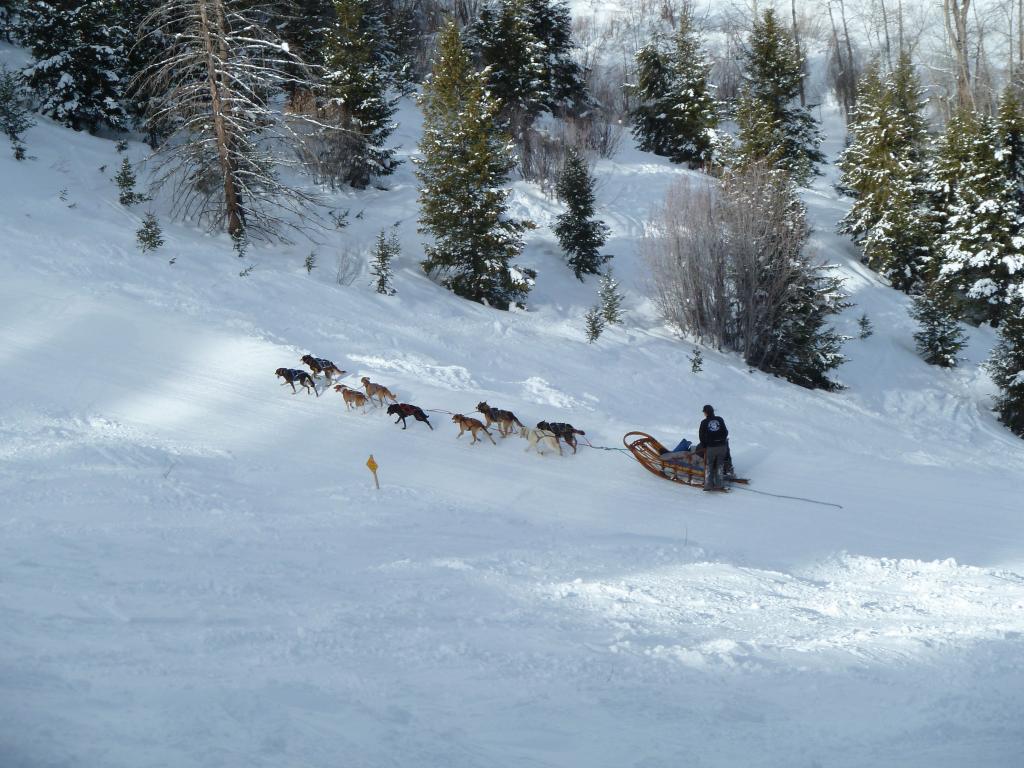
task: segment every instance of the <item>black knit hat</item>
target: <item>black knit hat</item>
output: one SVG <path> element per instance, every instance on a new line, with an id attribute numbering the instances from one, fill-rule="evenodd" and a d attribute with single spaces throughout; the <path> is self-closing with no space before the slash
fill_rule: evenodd
<path id="1" fill-rule="evenodd" d="M 714 416 L 714 408 L 709 404 L 703 405 L 703 413 L 708 416 Z"/>

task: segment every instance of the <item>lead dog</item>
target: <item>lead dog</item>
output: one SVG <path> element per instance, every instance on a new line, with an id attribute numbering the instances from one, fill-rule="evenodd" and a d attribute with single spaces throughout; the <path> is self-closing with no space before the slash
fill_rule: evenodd
<path id="1" fill-rule="evenodd" d="M 454 414 L 452 417 L 452 422 L 458 424 L 460 429 L 457 439 L 461 437 L 466 431 L 470 431 L 472 438 L 471 444 L 478 442 L 478 432 L 482 431 L 490 440 L 492 444 L 496 444 L 491 434 L 486 427 L 480 420 L 466 416 L 462 414 Z"/>
<path id="2" fill-rule="evenodd" d="M 341 393 L 346 406 L 346 411 L 357 407 L 362 407 L 364 414 L 366 411 L 366 407 L 368 400 L 364 394 L 343 384 L 334 385 L 334 391 Z"/>
<path id="3" fill-rule="evenodd" d="M 292 387 L 294 395 L 297 391 L 295 386 L 296 382 L 307 390 L 307 395 L 311 390 L 319 398 L 319 392 L 311 375 L 305 371 L 297 369 L 289 369 L 281 367 L 276 370 L 275 375 L 284 380 L 282 386 L 289 383 Z"/>
<path id="4" fill-rule="evenodd" d="M 383 407 L 385 399 L 397 403 L 397 398 L 395 394 L 389 390 L 386 386 L 374 383 L 367 377 L 362 377 L 361 380 L 368 398 L 372 403 L 375 396 L 379 398 L 380 403 Z"/>
<path id="5" fill-rule="evenodd" d="M 518 425 L 521 429 L 526 427 L 516 417 L 511 411 L 495 408 L 488 405 L 484 400 L 477 404 L 477 411 L 483 414 L 485 418 L 485 425 L 489 427 L 493 423 L 498 424 L 498 431 L 500 436 L 505 437 L 513 431 L 513 426 Z"/>
<path id="6" fill-rule="evenodd" d="M 530 445 L 524 450 L 528 451 L 532 448 L 539 454 L 543 455 L 541 448 L 542 445 L 549 447 L 553 450 L 557 450 L 560 456 L 562 455 L 561 447 L 556 435 L 550 430 L 522 427 L 520 431 L 520 436 L 528 440 Z"/>
<path id="7" fill-rule="evenodd" d="M 414 405 L 403 403 L 397 403 L 388 406 L 387 411 L 388 415 L 396 415 L 397 417 L 395 424 L 402 423 L 402 428 L 406 430 L 406 418 L 412 416 L 418 421 L 424 422 L 432 431 L 432 426 L 429 421 L 427 416 L 422 409 Z"/>
<path id="8" fill-rule="evenodd" d="M 548 430 L 554 433 L 556 437 L 563 441 L 572 448 L 574 455 L 577 450 L 577 444 L 576 435 L 585 435 L 584 431 L 575 429 L 571 424 L 566 423 L 550 422 L 542 421 L 537 424 L 538 429 Z"/>
<path id="9" fill-rule="evenodd" d="M 336 377 L 344 376 L 346 372 L 341 370 L 331 361 L 326 359 L 313 357 L 312 355 L 306 354 L 299 360 L 309 367 L 314 377 L 320 374 L 324 374 L 329 383 Z"/>

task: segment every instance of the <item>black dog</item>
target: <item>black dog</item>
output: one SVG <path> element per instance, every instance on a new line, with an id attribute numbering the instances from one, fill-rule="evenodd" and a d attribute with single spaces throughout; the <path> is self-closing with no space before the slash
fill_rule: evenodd
<path id="1" fill-rule="evenodd" d="M 307 395 L 311 390 L 318 398 L 319 394 L 314 381 L 310 374 L 305 371 L 297 369 L 277 368 L 275 375 L 283 379 L 285 384 L 291 384 L 294 395 L 297 391 L 295 385 L 298 384 L 307 389 Z"/>
<path id="2" fill-rule="evenodd" d="M 557 438 L 563 441 L 572 448 L 575 455 L 577 447 L 576 435 L 585 435 L 584 431 L 575 429 L 571 424 L 554 422 L 550 423 L 545 421 L 542 421 L 537 424 L 537 429 L 542 429 L 549 430 L 555 434 Z"/>
<path id="3" fill-rule="evenodd" d="M 432 426 L 429 421 L 427 416 L 422 409 L 414 405 L 403 403 L 389 405 L 387 410 L 388 415 L 397 415 L 396 424 L 400 421 L 403 425 L 402 429 L 406 429 L 406 418 L 411 416 L 417 420 L 426 423 L 428 427 L 432 430 Z"/>

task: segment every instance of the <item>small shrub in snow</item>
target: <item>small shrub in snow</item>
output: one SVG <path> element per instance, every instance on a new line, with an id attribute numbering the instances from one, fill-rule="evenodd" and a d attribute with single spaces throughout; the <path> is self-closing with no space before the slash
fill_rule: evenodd
<path id="1" fill-rule="evenodd" d="M 25 148 L 21 140 L 21 134 L 35 123 L 29 116 L 31 111 L 26 95 L 22 78 L 18 73 L 10 71 L 0 64 L 0 129 L 10 139 L 16 160 L 25 160 Z"/>
<path id="2" fill-rule="evenodd" d="M 144 222 L 137 232 L 137 241 L 141 251 L 145 252 L 156 249 L 162 246 L 164 242 L 161 229 L 158 221 L 153 213 L 145 213 Z"/>
<path id="3" fill-rule="evenodd" d="M 125 206 L 130 206 L 147 199 L 146 196 L 135 192 L 136 177 L 130 161 L 127 157 L 124 158 L 120 169 L 118 173 L 115 177 L 115 181 L 119 189 L 119 202 Z"/>
<path id="4" fill-rule="evenodd" d="M 232 246 L 238 258 L 243 258 L 247 252 L 248 244 L 248 239 L 243 228 L 231 232 L 230 236 L 232 240 Z"/>
<path id="5" fill-rule="evenodd" d="M 860 329 L 859 334 L 859 338 L 863 340 L 869 338 L 874 332 L 872 322 L 865 312 L 858 320 L 858 325 Z"/>
<path id="6" fill-rule="evenodd" d="M 602 276 L 600 281 L 599 292 L 600 307 L 603 319 L 609 325 L 620 324 L 623 312 L 621 307 L 624 296 L 618 291 L 618 283 L 614 280 L 611 267 Z"/>
<path id="7" fill-rule="evenodd" d="M 605 327 L 605 322 L 603 318 L 599 307 L 592 307 L 585 316 L 585 327 L 588 343 L 594 343 L 601 335 Z"/>
<path id="8" fill-rule="evenodd" d="M 304 266 L 308 275 L 316 268 L 317 264 L 317 260 L 315 252 L 309 252 L 311 253 L 305 257 Z"/>
<path id="9" fill-rule="evenodd" d="M 694 347 L 692 353 L 688 358 L 691 362 L 691 372 L 695 374 L 700 373 L 703 368 L 703 357 L 702 352 L 699 347 Z"/>
<path id="10" fill-rule="evenodd" d="M 239 271 L 239 277 L 246 277 L 250 275 L 254 269 L 256 265 L 252 264 Z"/>

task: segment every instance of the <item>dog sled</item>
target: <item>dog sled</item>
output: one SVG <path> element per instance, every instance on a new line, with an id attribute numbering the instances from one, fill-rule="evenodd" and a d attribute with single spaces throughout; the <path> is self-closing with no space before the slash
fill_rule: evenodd
<path id="1" fill-rule="evenodd" d="M 703 458 L 695 453 L 685 457 L 679 457 L 666 460 L 661 457 L 668 450 L 653 437 L 643 432 L 634 431 L 626 434 L 623 438 L 623 443 L 637 461 L 649 471 L 658 476 L 684 485 L 704 487 L 705 464 Z M 724 476 L 724 482 L 729 483 L 749 484 L 749 479 Z"/>

